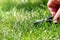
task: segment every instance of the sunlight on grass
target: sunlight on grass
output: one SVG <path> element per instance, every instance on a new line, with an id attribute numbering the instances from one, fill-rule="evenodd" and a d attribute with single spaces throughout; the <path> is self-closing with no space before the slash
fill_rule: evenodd
<path id="1" fill-rule="evenodd" d="M 0 40 L 60 40 L 60 26 L 59 28 L 60 24 L 59 22 L 56 26 L 54 23 L 49 23 L 45 22 L 45 21 L 40 24 L 34 25 L 33 23 L 37 20 L 48 17 L 49 15 L 50 17 L 50 13 L 45 5 L 40 3 L 39 4 L 40 0 L 36 1 L 38 0 L 7 0 L 3 1 L 5 0 L 0 0 L 0 5 L 1 3 L 0 8 Z M 42 3 L 44 3 L 42 1 L 44 0 L 41 0 Z M 47 0 L 46 1 L 47 3 Z"/>

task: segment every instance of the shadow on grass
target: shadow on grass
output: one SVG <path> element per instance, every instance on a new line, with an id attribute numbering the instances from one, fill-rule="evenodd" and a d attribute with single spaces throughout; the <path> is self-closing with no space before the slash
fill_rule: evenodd
<path id="1" fill-rule="evenodd" d="M 29 3 L 24 3 L 26 4 L 23 4 L 19 5 L 21 4 L 16 5 L 16 7 L 18 10 L 21 9 L 28 10 L 29 11 L 34 10 L 38 10 L 40 8 L 44 9 L 45 8 L 46 8 L 43 4 L 39 3 L 33 3 L 35 4 Z"/>
<path id="2" fill-rule="evenodd" d="M 37 10 L 41 8 L 44 9 L 47 7 L 43 4 L 41 3 L 24 3 L 26 4 L 23 3 L 19 4 L 11 2 L 7 2 L 1 5 L 1 9 L 4 11 L 9 11 L 13 9 L 14 7 L 18 10 L 23 9 L 29 11 L 33 10 Z"/>

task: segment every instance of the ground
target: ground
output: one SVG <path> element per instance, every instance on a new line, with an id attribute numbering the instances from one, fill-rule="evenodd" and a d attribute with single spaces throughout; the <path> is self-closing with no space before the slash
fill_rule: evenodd
<path id="1" fill-rule="evenodd" d="M 11 8 L 11 10 L 10 9 L 6 9 L 6 8 L 10 8 L 5 6 L 5 5 L 3 9 L 2 7 L 0 7 L 0 40 L 60 40 L 60 22 L 58 24 L 54 24 L 53 22 L 52 23 L 42 22 L 41 24 L 37 24 L 37 25 L 32 24 L 37 20 L 50 16 L 50 13 L 49 10 L 47 9 L 47 6 L 44 6 L 41 3 L 40 5 L 42 5 L 42 6 L 38 6 L 39 5 L 35 6 L 35 3 L 33 7 L 33 4 L 32 4 L 33 8 L 30 6 L 29 7 L 25 7 L 25 8 L 22 7 L 20 10 L 19 8 L 16 8 L 16 6 L 13 7 L 13 8 Z M 17 7 L 19 7 L 18 5 Z M 27 4 L 28 5 L 28 4 Z M 23 5 L 24 6 L 24 5 Z M 26 5 L 25 5 L 26 6 Z M 34 7 L 35 6 L 35 7 Z M 42 6 L 43 6 L 43 7 Z M 30 7 L 30 8 L 29 7 Z M 5 8 L 5 9 L 4 8 Z"/>

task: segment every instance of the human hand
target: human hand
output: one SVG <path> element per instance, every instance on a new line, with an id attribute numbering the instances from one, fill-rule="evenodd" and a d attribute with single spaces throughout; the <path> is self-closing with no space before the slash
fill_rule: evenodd
<path id="1" fill-rule="evenodd" d="M 49 0 L 47 4 L 48 8 L 50 11 L 52 16 L 54 16 L 54 20 L 53 18 L 54 21 L 52 22 L 57 23 L 58 21 L 59 16 L 60 18 L 60 0 Z"/>

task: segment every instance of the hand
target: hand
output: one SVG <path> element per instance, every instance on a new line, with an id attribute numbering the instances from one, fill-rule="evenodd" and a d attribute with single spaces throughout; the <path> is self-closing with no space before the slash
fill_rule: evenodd
<path id="1" fill-rule="evenodd" d="M 52 22 L 57 23 L 58 21 L 59 16 L 60 18 L 60 0 L 49 0 L 47 4 L 48 8 L 50 11 L 52 16 L 54 16 L 54 20 L 53 18 L 54 21 Z"/>

